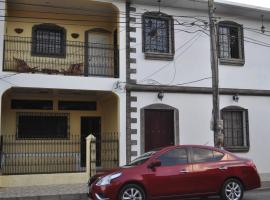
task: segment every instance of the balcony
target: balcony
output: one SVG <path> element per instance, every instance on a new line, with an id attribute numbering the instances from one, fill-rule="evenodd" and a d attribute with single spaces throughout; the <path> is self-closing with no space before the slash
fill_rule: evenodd
<path id="1" fill-rule="evenodd" d="M 22 73 L 49 74 L 53 74 L 75 76 L 94 76 L 118 78 L 119 76 L 119 51 L 116 44 L 105 44 L 75 41 L 66 41 L 64 47 L 64 53 L 60 56 L 53 56 L 48 53 L 47 55 L 41 54 L 43 55 L 37 54 L 34 50 L 36 47 L 39 51 L 52 52 L 56 52 L 55 45 L 48 43 L 40 43 L 37 45 L 35 40 L 30 37 L 5 36 L 4 43 L 4 60 L 3 71 Z"/>

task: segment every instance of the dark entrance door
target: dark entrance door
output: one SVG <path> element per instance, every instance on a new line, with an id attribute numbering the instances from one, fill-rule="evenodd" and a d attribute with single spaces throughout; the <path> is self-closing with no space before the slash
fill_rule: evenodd
<path id="1" fill-rule="evenodd" d="M 145 151 L 148 151 L 157 148 L 172 145 L 174 144 L 174 111 L 172 110 L 166 110 L 148 109 L 150 110 L 145 110 Z"/>
<path id="2" fill-rule="evenodd" d="M 86 165 L 86 139 L 85 139 L 89 134 L 93 134 L 96 138 L 96 162 L 97 166 L 100 166 L 101 162 L 101 142 L 100 144 L 101 136 L 101 121 L 100 117 L 81 117 L 81 167 L 85 167 Z"/>

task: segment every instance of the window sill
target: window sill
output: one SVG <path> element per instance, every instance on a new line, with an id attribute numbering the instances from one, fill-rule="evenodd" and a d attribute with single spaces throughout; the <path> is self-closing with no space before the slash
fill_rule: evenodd
<path id="1" fill-rule="evenodd" d="M 174 54 L 168 53 L 149 53 L 151 52 L 147 53 L 149 52 L 145 53 L 145 59 L 154 60 L 159 60 L 172 61 L 174 58 Z"/>
<path id="2" fill-rule="evenodd" d="M 245 153 L 249 152 L 249 146 L 244 147 L 242 146 L 236 146 L 232 147 L 224 147 L 224 149 L 230 152 L 237 153 Z"/>
<path id="3" fill-rule="evenodd" d="M 221 65 L 225 65 L 240 66 L 244 66 L 245 62 L 245 60 L 241 59 L 225 59 L 221 58 L 220 57 L 219 62 Z"/>

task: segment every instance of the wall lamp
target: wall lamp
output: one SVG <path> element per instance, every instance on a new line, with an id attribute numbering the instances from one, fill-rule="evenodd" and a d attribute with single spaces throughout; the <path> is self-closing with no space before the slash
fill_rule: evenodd
<path id="1" fill-rule="evenodd" d="M 234 94 L 236 95 L 233 95 L 232 99 L 234 100 L 232 101 L 238 102 L 239 101 L 239 97 L 238 94 Z"/>
<path id="2" fill-rule="evenodd" d="M 159 91 L 157 96 L 160 101 L 162 101 L 162 100 L 164 96 L 164 95 L 163 91 Z"/>

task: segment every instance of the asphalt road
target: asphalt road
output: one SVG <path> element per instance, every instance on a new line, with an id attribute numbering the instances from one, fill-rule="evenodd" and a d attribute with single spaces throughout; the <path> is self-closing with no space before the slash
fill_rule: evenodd
<path id="1" fill-rule="evenodd" d="M 250 191 L 245 193 L 244 196 L 243 200 L 270 200 L 270 189 L 268 190 L 258 190 Z M 216 197 L 213 197 L 209 198 L 205 198 L 205 200 L 220 200 L 220 198 Z M 195 199 L 193 199 L 191 200 L 193 200 L 199 200 L 194 198 Z"/>
<path id="2" fill-rule="evenodd" d="M 244 196 L 243 200 L 270 200 L 270 189 L 268 190 L 256 190 L 250 191 L 245 193 Z M 210 198 L 206 198 L 203 200 L 220 200 L 220 198 L 216 197 L 208 197 Z M 190 199 L 183 199 L 186 200 L 201 200 L 203 199 L 194 198 Z M 85 199 L 80 199 L 83 200 L 87 200 Z M 183 200 L 182 198 L 181 200 Z"/>

